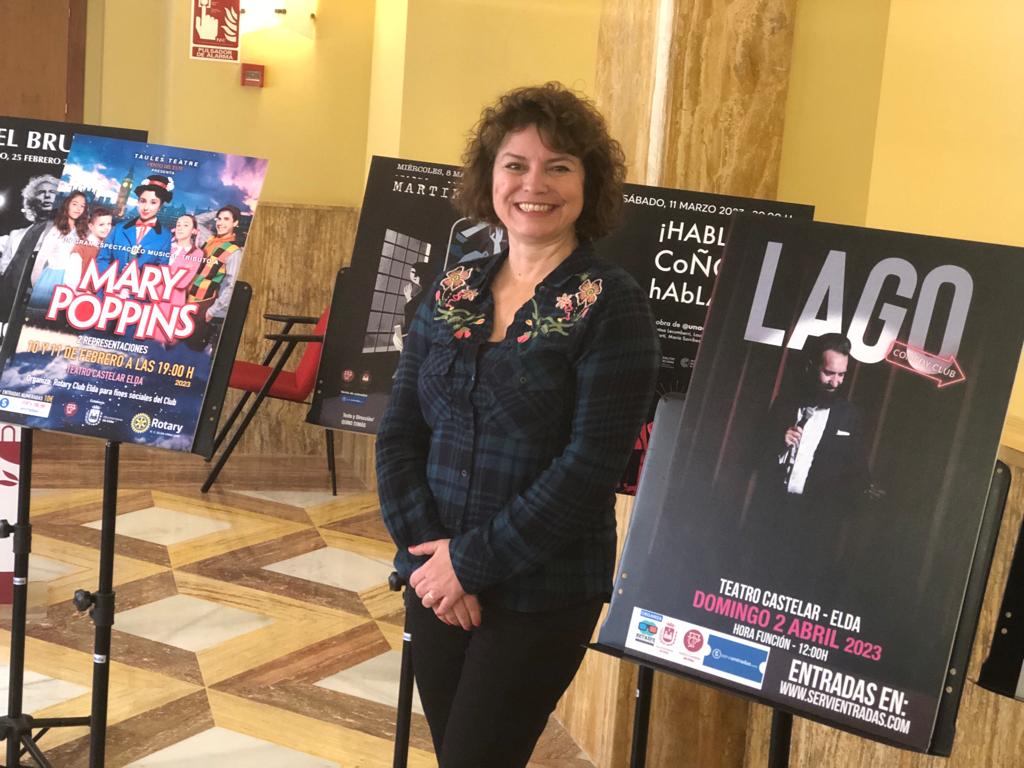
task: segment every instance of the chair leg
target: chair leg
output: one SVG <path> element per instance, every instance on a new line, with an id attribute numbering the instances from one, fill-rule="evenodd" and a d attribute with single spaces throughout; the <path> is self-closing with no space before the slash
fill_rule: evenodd
<path id="1" fill-rule="evenodd" d="M 245 405 L 252 393 L 248 391 L 245 391 L 237 404 L 216 436 L 210 457 L 205 460 L 209 462 L 220 447 Z"/>
<path id="2" fill-rule="evenodd" d="M 201 493 L 207 493 L 214 483 L 255 415 L 257 410 L 265 398 L 265 394 L 261 392 L 246 415 L 224 450 L 220 455 L 207 477 L 201 488 Z"/>
<path id="3" fill-rule="evenodd" d="M 330 474 L 332 491 L 332 495 L 337 496 L 337 480 L 335 456 L 335 451 L 333 433 L 331 429 L 325 429 L 328 469 Z"/>
<path id="4" fill-rule="evenodd" d="M 266 397 L 298 342 L 291 341 L 284 353 L 260 390 L 253 404 L 205 480 L 201 488 L 201 493 L 207 493 L 215 481 L 255 415 L 259 407 Z"/>

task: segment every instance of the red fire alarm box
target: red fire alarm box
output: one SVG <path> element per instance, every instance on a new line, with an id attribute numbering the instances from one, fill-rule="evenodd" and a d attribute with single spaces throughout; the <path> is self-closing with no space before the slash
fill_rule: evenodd
<path id="1" fill-rule="evenodd" d="M 265 65 L 260 65 L 243 63 L 241 66 L 241 86 L 264 87 L 265 81 Z"/>

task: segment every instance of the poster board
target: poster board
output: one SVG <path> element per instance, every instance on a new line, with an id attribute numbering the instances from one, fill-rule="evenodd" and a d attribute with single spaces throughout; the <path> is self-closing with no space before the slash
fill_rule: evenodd
<path id="1" fill-rule="evenodd" d="M 624 218 L 622 224 L 595 244 L 597 254 L 625 268 L 639 284 L 648 297 L 658 334 L 662 357 L 656 389 L 658 397 L 673 392 L 685 393 L 688 388 L 730 222 L 734 214 L 747 212 L 754 215 L 785 219 L 811 220 L 814 212 L 813 206 L 626 183 L 624 191 Z M 633 494 L 643 465 L 657 401 L 656 396 L 618 489 L 618 493 Z"/>
<path id="2" fill-rule="evenodd" d="M 455 166 L 374 156 L 371 163 L 350 266 L 332 301 L 316 389 L 307 421 L 329 428 L 375 434 L 390 395 L 392 379 L 400 354 L 401 336 L 437 275 L 457 263 L 487 257 L 505 246 L 504 230 L 481 225 L 461 216 L 451 204 L 461 170 Z"/>
<path id="3" fill-rule="evenodd" d="M 262 159 L 78 134 L 74 140 L 59 184 L 54 219 L 28 231 L 10 268 L 20 267 L 10 326 L 0 349 L 0 419 L 24 426 L 185 451 L 193 449 L 214 360 L 267 165 Z"/>
<path id="4" fill-rule="evenodd" d="M 732 227 L 687 402 L 671 434 L 654 436 L 665 445 L 642 479 L 610 609 L 598 640 L 601 647 L 893 745 L 920 751 L 948 752 L 949 743 L 935 736 L 940 714 L 950 728 L 956 712 L 943 711 L 944 690 L 954 650 L 968 647 L 980 604 L 978 554 L 993 529 L 986 505 L 1001 430 L 1024 334 L 1024 319 L 1014 287 L 1024 252 L 1016 248 L 816 223 L 770 221 L 740 216 Z M 852 341 L 850 353 L 810 351 L 818 338 L 835 333 Z M 805 452 L 786 443 L 787 432 L 800 423 Z M 843 373 L 836 391 L 827 392 L 836 373 Z"/>
<path id="5" fill-rule="evenodd" d="M 75 134 L 113 137 L 144 142 L 148 136 L 145 131 L 12 117 L 0 117 L 0 342 L 5 333 L 18 283 L 18 276 L 9 269 L 24 233 L 36 222 L 51 217 L 56 207 L 57 189 L 65 160 Z M 0 514 L 13 525 L 16 515 L 18 493 L 21 431 L 19 426 L 0 423 Z M 5 543 L 0 549 L 0 603 L 10 603 L 14 562 L 12 547 Z"/>

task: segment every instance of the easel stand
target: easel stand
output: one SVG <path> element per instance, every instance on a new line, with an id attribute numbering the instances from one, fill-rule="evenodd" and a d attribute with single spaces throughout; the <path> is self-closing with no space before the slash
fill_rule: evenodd
<path id="1" fill-rule="evenodd" d="M 645 768 L 649 726 L 649 720 L 653 682 L 654 669 L 641 663 L 638 667 L 638 674 L 631 749 L 630 768 Z M 773 708 L 767 768 L 788 768 L 789 764 L 791 735 L 793 715 Z"/>
<path id="2" fill-rule="evenodd" d="M 788 768 L 789 762 L 793 718 L 792 714 L 773 708 L 768 762 L 768 768 Z"/>
<path id="3" fill-rule="evenodd" d="M 407 764 L 411 721 L 414 678 L 411 650 L 412 637 L 406 625 L 403 632 L 403 638 L 399 693 L 397 705 L 395 743 L 393 761 L 393 768 L 406 768 Z M 388 580 L 389 590 L 400 593 L 405 582 L 397 572 L 392 572 Z"/>
<path id="4" fill-rule="evenodd" d="M 646 754 L 648 741 L 649 721 L 654 669 L 645 665 L 639 665 L 635 701 L 634 719 L 632 737 L 630 768 L 643 768 L 646 764 Z"/>
<path id="5" fill-rule="evenodd" d="M 85 726 L 90 728 L 89 768 L 100 768 L 104 765 L 109 675 L 109 655 L 114 612 L 113 571 L 119 451 L 120 443 L 107 441 L 105 456 L 101 537 L 98 590 L 93 593 L 80 589 L 75 592 L 74 603 L 79 611 L 89 610 L 95 625 L 92 701 L 89 717 L 35 718 L 22 712 L 28 590 L 29 555 L 31 550 L 31 528 L 29 510 L 31 490 L 32 429 L 22 429 L 21 458 L 17 524 L 0 523 L 0 538 L 13 535 L 15 558 L 12 613 L 8 708 L 8 716 L 0 718 L 0 735 L 6 742 L 6 760 L 3 768 L 21 766 L 21 757 L 27 753 L 38 768 L 53 768 L 36 742 L 52 728 Z"/>

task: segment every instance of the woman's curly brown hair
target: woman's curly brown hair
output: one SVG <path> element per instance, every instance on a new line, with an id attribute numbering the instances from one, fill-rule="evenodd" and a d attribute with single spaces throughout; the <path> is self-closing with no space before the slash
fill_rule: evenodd
<path id="1" fill-rule="evenodd" d="M 492 172 L 497 153 L 507 134 L 535 124 L 544 141 L 555 151 L 568 153 L 581 159 L 584 167 L 584 207 L 575 225 L 577 237 L 582 241 L 590 241 L 605 235 L 620 222 L 623 205 L 623 184 L 626 171 L 624 154 L 618 142 L 609 136 L 605 121 L 592 102 L 555 81 L 543 85 L 520 88 L 508 92 L 483 111 L 470 139 L 463 157 L 463 173 L 455 202 L 463 216 L 500 226 L 492 201 Z"/>

